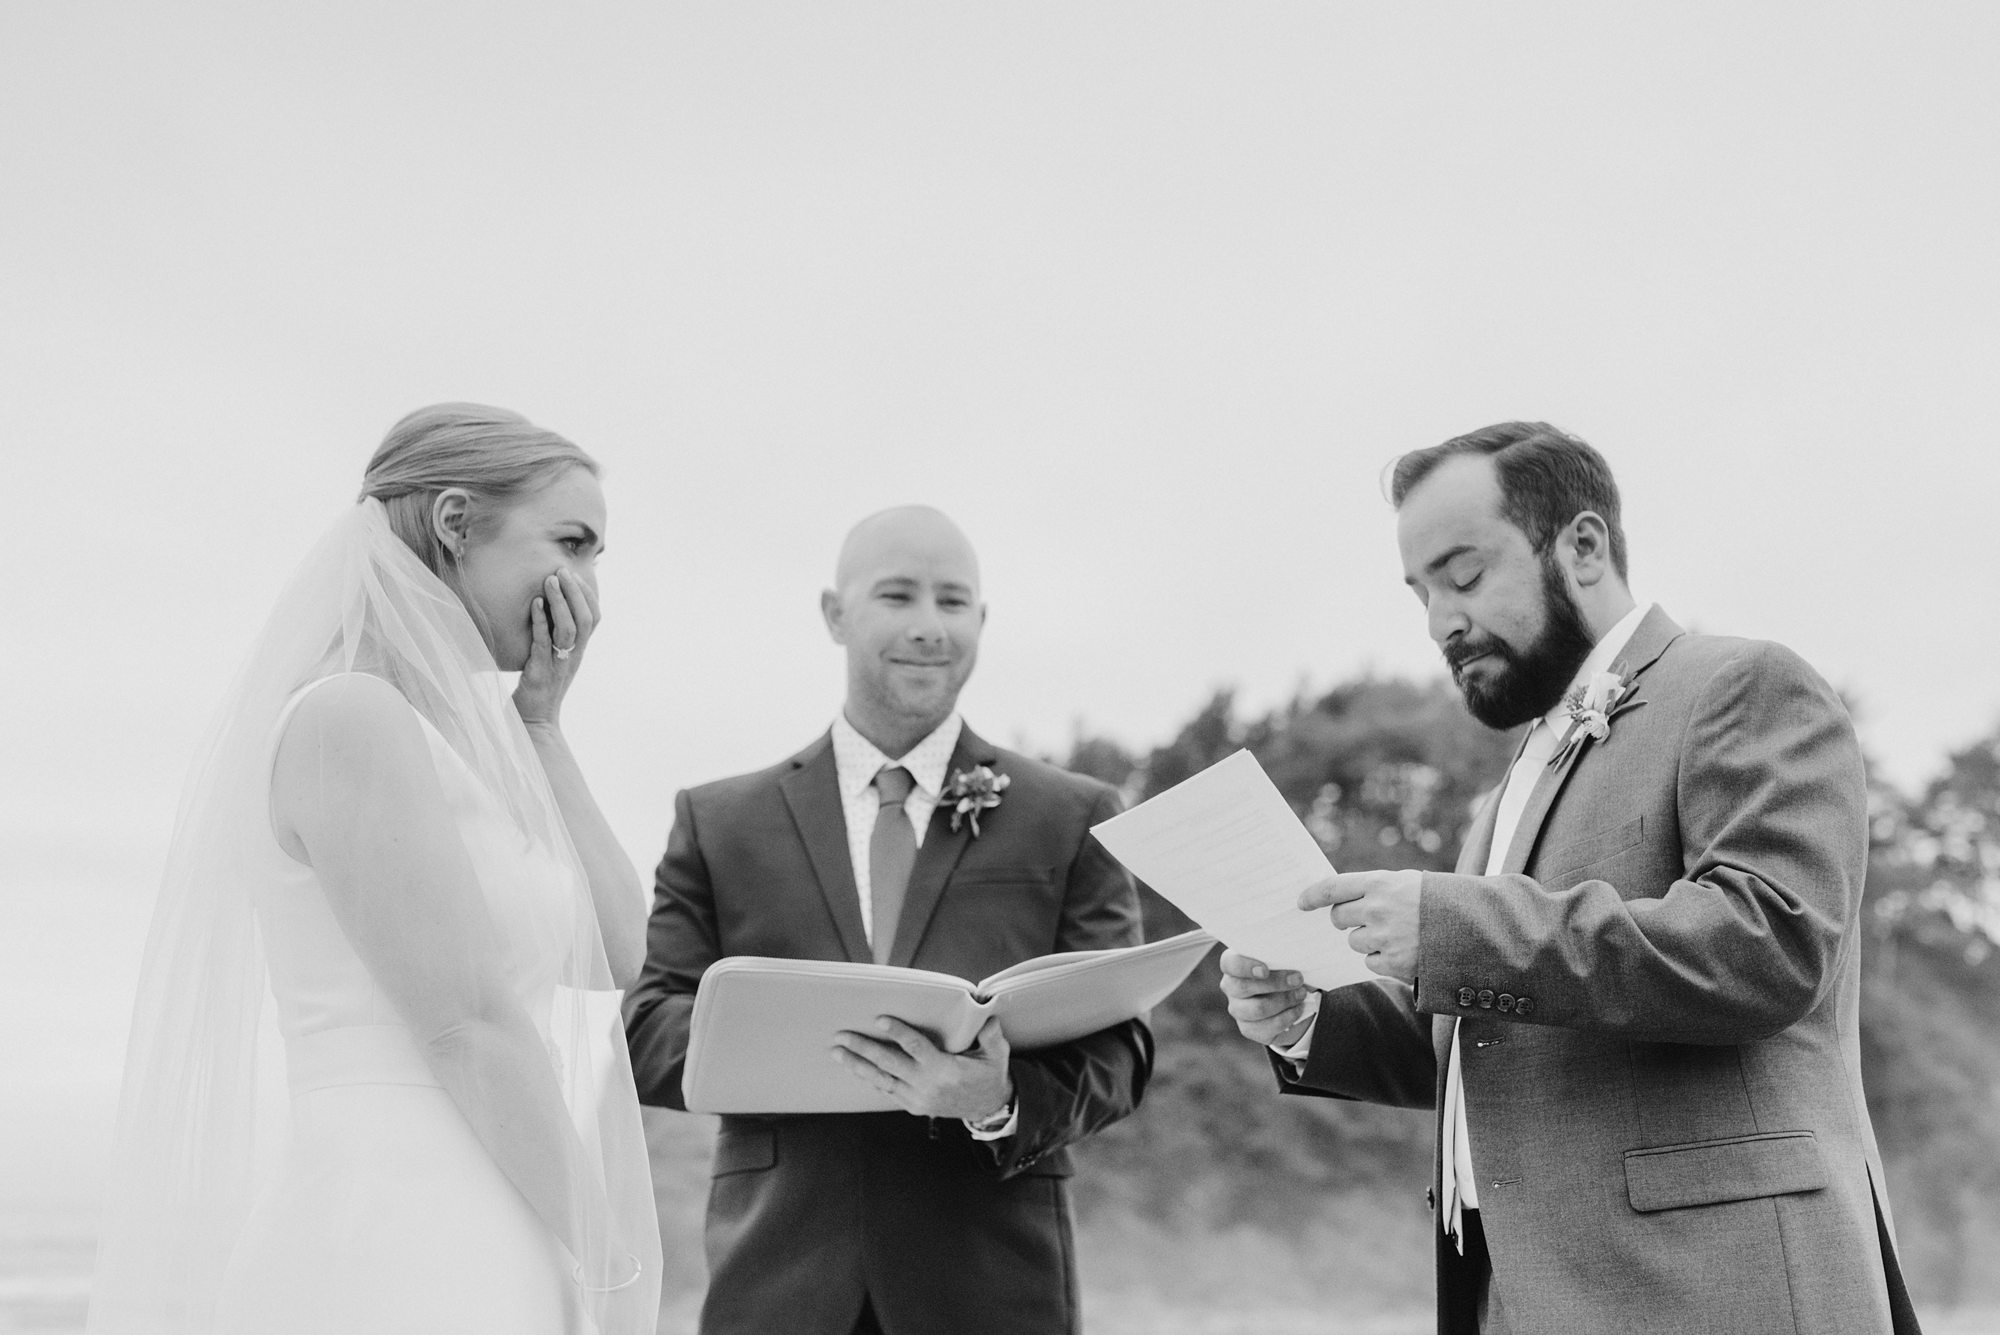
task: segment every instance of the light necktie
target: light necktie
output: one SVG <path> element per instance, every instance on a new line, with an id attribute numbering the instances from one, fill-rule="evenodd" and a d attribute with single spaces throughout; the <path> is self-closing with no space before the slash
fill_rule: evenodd
<path id="1" fill-rule="evenodd" d="M 1459 1038 L 1459 1022 L 1455 1020 L 1448 1058 L 1440 1160 L 1443 1216 L 1446 1232 L 1463 1252 L 1462 1210 L 1479 1206 L 1466 1120 Z M 1560 739 L 1545 719 L 1532 724 L 1520 754 L 1510 769 L 1501 796 L 1484 875 L 1500 873 L 1531 794 L 1556 751 Z"/>
<path id="2" fill-rule="evenodd" d="M 913 826 L 903 806 L 915 783 L 909 771 L 899 766 L 886 766 L 877 773 L 873 782 L 878 794 L 878 812 L 870 843 L 869 862 L 872 920 L 872 952 L 875 963 L 888 963 L 917 848 Z"/>

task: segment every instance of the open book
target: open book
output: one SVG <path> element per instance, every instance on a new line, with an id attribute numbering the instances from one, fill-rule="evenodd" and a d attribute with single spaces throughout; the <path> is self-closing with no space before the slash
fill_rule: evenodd
<path id="1" fill-rule="evenodd" d="M 844 1029 L 872 1035 L 877 1016 L 892 1015 L 927 1033 L 944 1050 L 968 1049 L 988 1016 L 997 1016 L 1012 1048 L 1030 1050 L 1069 1041 L 1143 1014 L 1166 997 L 1216 943 L 1206 932 L 1196 931 L 1140 946 L 1049 955 L 1019 963 L 976 984 L 949 974 L 886 965 L 746 956 L 725 957 L 707 969 L 697 991 L 682 1089 L 689 1110 L 722 1113 L 774 1113 L 896 1111 L 901 1105 L 855 1077 L 829 1057 L 835 1035 Z"/>

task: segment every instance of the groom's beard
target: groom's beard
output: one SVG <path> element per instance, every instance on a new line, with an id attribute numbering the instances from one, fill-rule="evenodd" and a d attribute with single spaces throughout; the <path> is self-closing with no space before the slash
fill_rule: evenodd
<path id="1" fill-rule="evenodd" d="M 1551 554 L 1541 561 L 1545 622 L 1541 635 L 1524 648 L 1517 649 L 1494 637 L 1465 638 L 1447 643 L 1444 654 L 1473 717 L 1492 729 L 1506 730 L 1543 716 L 1560 702 L 1595 643 L 1579 607 L 1570 595 L 1561 569 Z M 1486 653 L 1501 661 L 1501 670 L 1482 684 L 1460 674 L 1464 663 Z"/>

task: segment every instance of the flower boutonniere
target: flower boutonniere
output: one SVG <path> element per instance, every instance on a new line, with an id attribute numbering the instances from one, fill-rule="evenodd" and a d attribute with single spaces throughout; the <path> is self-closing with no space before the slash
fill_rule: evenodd
<path id="1" fill-rule="evenodd" d="M 1643 702 L 1626 700 L 1632 689 L 1617 670 L 1594 673 L 1586 685 L 1572 690 L 1563 702 L 1570 723 L 1557 750 L 1548 763 L 1553 768 L 1589 740 L 1602 741 L 1608 738 L 1611 721 L 1626 709 Z"/>
<path id="2" fill-rule="evenodd" d="M 944 789 L 943 798 L 953 804 L 950 828 L 955 833 L 963 820 L 969 820 L 972 834 L 975 839 L 980 833 L 979 815 L 983 811 L 997 808 L 1001 802 L 1001 794 L 1010 785 L 1011 777 L 982 764 L 968 771 L 954 771 Z"/>

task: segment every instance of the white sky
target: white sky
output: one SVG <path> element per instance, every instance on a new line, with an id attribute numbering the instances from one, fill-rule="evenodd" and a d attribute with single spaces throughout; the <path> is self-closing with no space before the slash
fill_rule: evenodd
<path id="1" fill-rule="evenodd" d="M 1963 5 L 793 4 L 53 4 L 0 6 L 0 444 L 14 611 L 0 651 L 0 1068 L 0 1126 L 101 1123 L 151 886 L 187 754 L 288 570 L 351 495 L 388 423 L 418 403 L 464 397 L 509 405 L 581 442 L 609 466 L 608 621 L 566 717 L 595 786 L 637 864 L 657 859 L 676 787 L 777 761 L 825 727 L 842 679 L 814 606 L 845 526 L 883 504 L 924 499 L 956 514 L 982 550 L 993 617 L 966 714 L 996 741 L 1060 752 L 1077 722 L 1141 748 L 1166 739 L 1216 684 L 1236 683 L 1252 708 L 1359 671 L 1435 672 L 1417 604 L 1400 585 L 1380 471 L 1392 455 L 1504 417 L 1548 417 L 1598 444 L 1624 484 L 1636 590 L 1696 627 L 1785 640 L 1861 701 L 1864 739 L 1905 787 L 2000 719 L 1994 367 L 2000 363 L 2000 8 Z"/>

